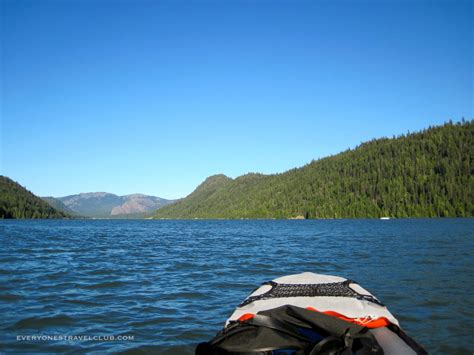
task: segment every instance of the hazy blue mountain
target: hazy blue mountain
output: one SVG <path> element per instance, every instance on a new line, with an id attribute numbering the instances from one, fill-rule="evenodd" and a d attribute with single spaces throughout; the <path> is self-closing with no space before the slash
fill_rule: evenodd
<path id="1" fill-rule="evenodd" d="M 47 196 L 45 197 L 41 197 L 41 198 L 54 208 L 57 210 L 73 216 L 78 216 L 78 213 L 72 210 L 68 207 L 61 201 L 58 199 L 51 196 Z"/>
<path id="2" fill-rule="evenodd" d="M 68 208 L 77 214 L 90 217 L 108 218 L 113 217 L 142 217 L 174 201 L 165 199 L 159 197 L 140 194 L 134 194 L 122 196 L 104 192 L 92 192 L 88 193 L 83 193 L 55 198 Z"/>

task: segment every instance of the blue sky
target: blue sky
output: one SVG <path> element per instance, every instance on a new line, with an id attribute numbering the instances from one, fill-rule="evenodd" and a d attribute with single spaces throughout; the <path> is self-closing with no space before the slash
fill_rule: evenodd
<path id="1" fill-rule="evenodd" d="M 0 173 L 9 176 L 39 195 L 59 196 L 90 191 L 105 191 L 120 194 L 139 192 L 170 198 L 184 197 L 209 175 L 220 173 L 233 177 L 249 172 L 275 173 L 306 164 L 313 159 L 337 153 L 374 137 L 397 135 L 473 115 L 473 6 L 471 1 L 194 1 L 43 1 L 1 0 L 1 130 Z"/>

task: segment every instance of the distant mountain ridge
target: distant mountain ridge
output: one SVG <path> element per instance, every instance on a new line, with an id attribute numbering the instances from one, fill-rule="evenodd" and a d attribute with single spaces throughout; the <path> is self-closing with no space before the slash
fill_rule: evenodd
<path id="1" fill-rule="evenodd" d="M 375 139 L 335 155 L 314 161 L 300 168 L 292 169 L 283 173 L 268 175 L 250 173 L 233 179 L 223 175 L 215 175 L 208 178 L 185 198 L 156 212 L 155 218 L 232 218 L 377 218 L 386 216 L 395 217 L 474 217 L 474 121 L 464 121 L 456 123 L 447 123 L 442 126 L 431 127 L 422 131 L 392 138 Z"/>
<path id="2" fill-rule="evenodd" d="M 51 196 L 46 196 L 48 197 L 41 197 L 41 198 L 54 208 L 59 211 L 66 213 L 73 216 L 78 216 L 77 212 L 74 211 L 69 208 L 63 203 L 59 200 Z"/>
<path id="3" fill-rule="evenodd" d="M 53 198 L 62 204 L 69 210 L 81 216 L 103 218 L 125 216 L 143 216 L 152 212 L 162 207 L 176 201 L 164 199 L 159 197 L 141 194 L 133 194 L 121 196 L 105 192 L 87 192 L 61 197 Z"/>

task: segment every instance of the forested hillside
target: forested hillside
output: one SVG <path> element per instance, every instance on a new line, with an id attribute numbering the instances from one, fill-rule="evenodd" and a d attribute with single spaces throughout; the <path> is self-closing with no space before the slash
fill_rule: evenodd
<path id="1" fill-rule="evenodd" d="M 212 176 L 202 183 L 194 192 L 184 199 L 157 211 L 155 218 L 288 218 L 298 216 L 309 218 L 399 217 L 465 217 L 474 215 L 474 162 L 474 122 L 464 121 L 457 123 L 448 123 L 442 126 L 431 127 L 420 132 L 389 138 L 376 139 L 362 144 L 354 149 L 309 163 L 305 166 L 276 175 L 247 174 L 234 179 L 221 175 Z"/>
<path id="2" fill-rule="evenodd" d="M 4 176 L 0 176 L 0 219 L 7 218 L 62 218 L 69 217 L 69 215 L 55 209 L 47 203 L 27 190 L 17 183 Z"/>

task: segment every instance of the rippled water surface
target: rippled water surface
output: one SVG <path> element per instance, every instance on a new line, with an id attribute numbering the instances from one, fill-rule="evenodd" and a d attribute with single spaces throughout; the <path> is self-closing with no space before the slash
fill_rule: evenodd
<path id="1" fill-rule="evenodd" d="M 0 350 L 8 352 L 72 352 L 137 351 L 168 353 L 192 353 L 196 343 L 210 339 L 221 327 L 234 308 L 251 290 L 262 282 L 284 275 L 306 271 L 339 275 L 356 280 L 383 301 L 400 321 L 403 328 L 432 353 L 473 353 L 472 332 L 474 328 L 474 260 L 474 219 L 414 220 L 250 221 L 131 221 L 109 220 L 33 221 L 0 221 Z M 28 335 L 69 336 L 133 336 L 133 341 L 71 341 L 59 340 L 39 341 L 17 340 L 18 336 Z"/>

